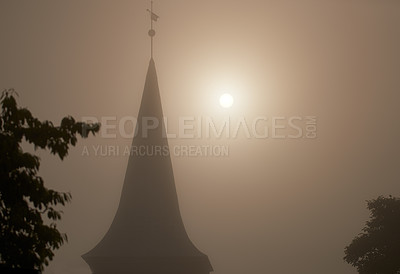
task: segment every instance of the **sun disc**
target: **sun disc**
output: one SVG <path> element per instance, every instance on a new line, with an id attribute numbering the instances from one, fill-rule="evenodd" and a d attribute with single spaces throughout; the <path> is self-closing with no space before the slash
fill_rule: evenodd
<path id="1" fill-rule="evenodd" d="M 224 108 L 228 108 L 232 107 L 233 103 L 234 103 L 234 99 L 233 99 L 232 95 L 231 95 L 227 93 L 226 93 L 221 96 L 219 101 L 221 106 Z"/>

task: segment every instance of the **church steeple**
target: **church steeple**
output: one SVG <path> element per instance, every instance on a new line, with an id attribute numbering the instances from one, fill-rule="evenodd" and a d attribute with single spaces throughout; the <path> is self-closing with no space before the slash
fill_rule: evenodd
<path id="1" fill-rule="evenodd" d="M 132 148 L 136 149 L 145 148 L 145 155 L 132 154 L 129 159 L 119 206 L 113 222 L 109 230 L 96 247 L 86 254 L 82 256 L 91 268 L 92 272 L 97 274 L 116 273 L 153 273 L 162 274 L 166 273 L 183 274 L 191 273 L 196 274 L 207 274 L 212 271 L 212 267 L 207 256 L 201 252 L 193 245 L 186 232 L 181 218 L 176 190 L 172 165 L 169 153 L 165 153 L 169 148 L 163 121 L 163 113 L 155 64 L 152 57 L 148 69 L 140 108 L 138 117 L 137 134 L 132 143 Z M 149 117 L 156 126 L 158 120 L 158 126 L 153 129 L 146 130 Z M 162 148 L 162 153 L 154 153 L 158 147 Z M 148 154 L 150 148 L 153 152 Z"/>

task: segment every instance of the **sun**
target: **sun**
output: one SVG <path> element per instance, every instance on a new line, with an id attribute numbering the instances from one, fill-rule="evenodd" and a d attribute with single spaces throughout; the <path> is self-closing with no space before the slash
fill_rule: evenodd
<path id="1" fill-rule="evenodd" d="M 220 104 L 223 108 L 228 108 L 232 107 L 232 106 L 234 102 L 234 100 L 231 94 L 227 93 L 226 93 L 222 95 L 221 96 L 219 100 Z"/>

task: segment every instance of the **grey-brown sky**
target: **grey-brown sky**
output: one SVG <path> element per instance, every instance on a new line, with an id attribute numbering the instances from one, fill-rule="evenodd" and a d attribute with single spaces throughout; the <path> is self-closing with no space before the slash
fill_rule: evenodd
<path id="1" fill-rule="evenodd" d="M 204 1 L 162 0 L 155 2 L 156 11 L 161 17 L 157 25 L 155 58 L 165 116 L 173 120 L 181 116 L 219 116 L 228 115 L 217 107 L 218 86 L 230 85 L 237 101 L 230 115 L 258 116 L 318 115 L 318 139 L 314 140 L 228 140 L 231 156 L 222 158 L 176 157 L 172 158 L 182 216 L 189 234 L 198 247 L 209 256 L 216 274 L 293 274 L 349 274 L 357 272 L 343 262 L 343 249 L 360 230 L 368 216 L 364 201 L 380 195 L 400 196 L 399 146 L 400 134 L 399 114 L 400 90 L 400 2 L 396 0 L 282 1 Z M 149 57 L 147 1 L 22 1 L 0 0 L 0 88 L 15 88 L 20 95 L 19 102 L 41 118 L 58 122 L 66 113 L 78 118 L 85 116 L 116 116 L 137 115 Z M 69 243 L 63 246 L 45 273 L 60 273 L 89 274 L 89 268 L 80 257 L 97 243 L 108 229 L 117 208 L 127 162 L 126 157 L 86 157 L 81 155 L 84 146 L 101 145 L 130 145 L 130 139 L 104 139 L 97 137 L 81 141 L 64 162 L 41 151 L 42 164 L 41 172 L 48 186 L 59 190 L 73 192 L 73 202 L 64 209 L 65 214 L 59 228 L 69 234 Z M 190 140 L 170 140 L 171 145 L 190 144 Z M 211 140 L 193 140 L 198 145 Z M 221 139 L 213 142 L 220 144 L 226 141 Z"/>

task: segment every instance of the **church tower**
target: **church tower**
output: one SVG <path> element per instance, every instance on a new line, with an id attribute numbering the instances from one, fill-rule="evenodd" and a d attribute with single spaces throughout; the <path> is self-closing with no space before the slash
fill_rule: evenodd
<path id="1" fill-rule="evenodd" d="M 151 58 L 148 69 L 136 129 L 138 133 L 133 140 L 132 146 L 139 149 L 143 149 L 146 153 L 140 155 L 132 154 L 129 159 L 119 206 L 116 215 L 110 228 L 102 240 L 90 251 L 81 257 L 89 264 L 93 274 L 202 274 L 208 274 L 213 270 L 208 257 L 197 249 L 187 235 L 180 213 L 170 153 L 165 153 L 168 149 L 168 142 L 165 128 L 163 124 L 163 114 L 155 64 L 153 57 L 153 40 L 155 33 L 153 26 L 153 21 L 157 21 L 158 16 L 149 9 L 152 29 L 148 32 L 151 37 Z M 158 126 L 154 129 L 146 129 L 147 125 L 158 121 Z"/>

